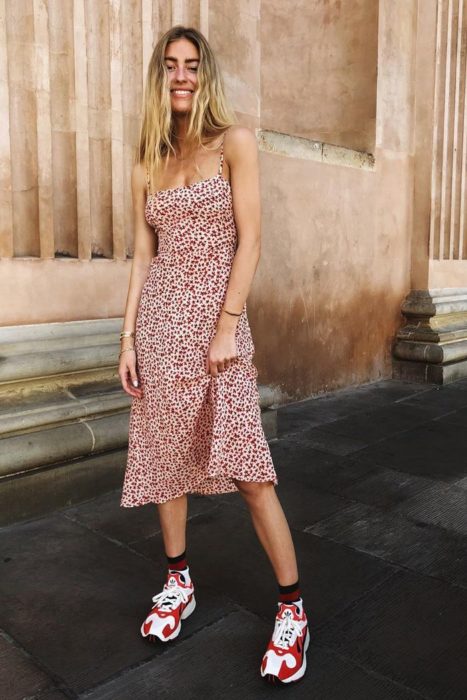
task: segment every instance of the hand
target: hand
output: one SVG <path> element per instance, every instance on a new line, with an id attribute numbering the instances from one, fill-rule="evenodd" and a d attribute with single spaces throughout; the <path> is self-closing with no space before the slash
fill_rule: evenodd
<path id="1" fill-rule="evenodd" d="M 122 353 L 120 357 L 119 368 L 118 374 L 119 374 L 124 391 L 133 397 L 140 398 L 142 397 L 142 389 L 141 389 L 136 370 L 136 352 L 133 350 L 129 350 Z M 138 384 L 135 386 L 134 382 Z"/>
<path id="2" fill-rule="evenodd" d="M 237 359 L 237 351 L 235 333 L 229 332 L 224 332 L 218 330 L 215 335 L 209 347 L 206 359 L 206 372 L 215 377 L 220 373 L 226 370 L 230 367 L 231 362 Z"/>

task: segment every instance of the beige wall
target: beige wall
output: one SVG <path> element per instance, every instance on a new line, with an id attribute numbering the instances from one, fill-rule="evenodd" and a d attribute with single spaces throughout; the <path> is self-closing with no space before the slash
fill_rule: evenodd
<path id="1" fill-rule="evenodd" d="M 331 1 L 327 0 L 297 0 L 293 3 L 280 0 L 269 0 L 261 4 L 260 36 L 261 40 L 261 124 L 263 128 L 373 153 L 375 142 L 377 54 L 378 34 L 378 3 L 374 0 Z"/>
<path id="2" fill-rule="evenodd" d="M 130 176 L 133 149 L 137 139 L 144 73 L 154 44 L 161 33 L 175 23 L 193 24 L 205 33 L 218 55 L 230 98 L 241 122 L 259 131 L 263 204 L 263 254 L 248 302 L 261 382 L 280 387 L 285 396 L 300 398 L 316 392 L 391 375 L 391 342 L 401 322 L 400 304 L 411 287 L 467 286 L 465 219 L 465 157 L 466 151 L 465 84 L 467 0 L 373 0 L 300 2 L 197 0 L 105 0 L 95 4 L 80 0 L 0 0 L 1 25 L 0 106 L 3 128 L 0 143 L 0 296 L 3 300 L 0 325 L 115 317 L 123 315 L 131 263 L 132 239 Z"/>

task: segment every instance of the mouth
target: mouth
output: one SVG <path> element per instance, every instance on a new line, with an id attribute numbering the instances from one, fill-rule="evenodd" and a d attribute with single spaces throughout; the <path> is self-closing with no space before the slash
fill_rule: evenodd
<path id="1" fill-rule="evenodd" d="M 172 89 L 171 92 L 172 95 L 179 98 L 186 98 L 191 96 L 193 92 L 192 90 L 174 89 Z"/>

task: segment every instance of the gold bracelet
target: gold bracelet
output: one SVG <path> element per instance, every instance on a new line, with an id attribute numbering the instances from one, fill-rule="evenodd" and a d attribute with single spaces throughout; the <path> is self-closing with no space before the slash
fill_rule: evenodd
<path id="1" fill-rule="evenodd" d="M 120 339 L 123 337 L 135 337 L 135 332 L 133 331 L 121 331 L 120 334 Z"/>
<path id="2" fill-rule="evenodd" d="M 226 312 L 228 314 L 234 316 L 238 316 L 238 317 L 242 315 L 242 312 L 238 313 L 235 313 L 228 311 L 223 307 L 222 306 L 222 310 Z"/>
<path id="3" fill-rule="evenodd" d="M 135 350 L 135 348 L 133 347 L 129 348 L 127 348 L 120 351 L 119 356 L 120 357 L 123 352 L 131 350 Z"/>

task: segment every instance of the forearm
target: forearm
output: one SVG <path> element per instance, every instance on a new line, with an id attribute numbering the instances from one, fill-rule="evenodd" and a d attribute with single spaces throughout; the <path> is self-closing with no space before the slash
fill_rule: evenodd
<path id="1" fill-rule="evenodd" d="M 228 286 L 224 300 L 223 307 L 228 311 L 236 314 L 240 314 L 249 294 L 260 256 L 260 244 L 259 240 L 253 243 L 247 240 L 243 243 L 240 243 L 237 249 L 232 263 Z M 222 311 L 219 318 L 217 329 L 220 332 L 234 333 L 239 320 L 239 316 L 234 316 Z"/>
<path id="2" fill-rule="evenodd" d="M 150 263 L 141 262 L 134 259 L 132 264 L 124 317 L 122 330 L 129 331 L 135 331 L 137 314 L 142 290 L 150 268 Z M 134 338 L 122 338 L 122 347 L 131 347 L 134 343 Z"/>

